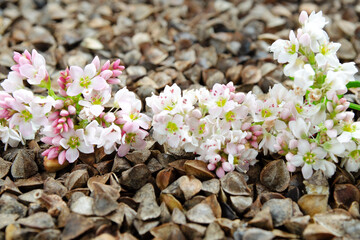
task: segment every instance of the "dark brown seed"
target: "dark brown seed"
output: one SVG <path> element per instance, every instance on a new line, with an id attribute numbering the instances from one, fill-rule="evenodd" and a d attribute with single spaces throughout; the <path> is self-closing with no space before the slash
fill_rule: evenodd
<path id="1" fill-rule="evenodd" d="M 221 186 L 223 190 L 227 193 L 231 195 L 240 196 L 247 196 L 250 194 L 250 190 L 247 185 L 245 179 L 243 175 L 237 172 L 233 171 L 233 172 L 227 174 L 222 178 L 221 179 Z"/>
<path id="2" fill-rule="evenodd" d="M 284 191 L 288 186 L 290 181 L 290 175 L 288 169 L 287 171 L 286 165 L 282 159 L 272 161 L 267 164 L 262 170 L 260 175 L 260 179 L 261 183 L 271 190 L 273 191 L 280 192 Z"/>
<path id="3" fill-rule="evenodd" d="M 67 240 L 75 239 L 77 237 L 94 227 L 94 223 L 90 220 L 89 219 L 77 214 L 73 213 L 72 213 L 68 216 L 65 227 L 62 233 L 62 239 Z"/>

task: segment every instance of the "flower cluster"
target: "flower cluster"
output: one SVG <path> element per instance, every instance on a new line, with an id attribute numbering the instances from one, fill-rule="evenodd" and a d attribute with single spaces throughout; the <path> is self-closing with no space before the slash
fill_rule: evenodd
<path id="1" fill-rule="evenodd" d="M 358 171 L 360 167 L 360 124 L 353 121 L 354 113 L 347 110 L 351 104 L 341 95 L 347 92 L 347 84 L 352 81 L 357 70 L 353 63 L 341 64 L 335 54 L 341 44 L 330 42 L 324 28 L 326 21 L 321 12 L 308 14 L 302 11 L 299 20 L 302 27 L 296 33 L 290 32 L 289 40 L 277 40 L 270 48 L 279 63 L 286 63 L 284 73 L 294 80 L 294 90 L 289 90 L 277 83 L 266 96 L 257 97 L 252 94 L 235 93 L 232 83 L 225 85 L 216 84 L 211 91 L 204 89 L 181 92 L 177 86 L 167 87 L 162 94 L 145 99 L 154 114 L 153 123 L 155 139 L 161 143 L 167 142 L 171 147 L 183 147 L 185 151 L 198 153 L 198 158 L 208 162 L 208 170 L 214 170 L 219 177 L 238 166 L 239 170 L 247 170 L 248 166 L 255 163 L 257 154 L 261 151 L 264 155 L 274 153 L 284 156 L 287 161 L 288 171 L 294 171 L 300 167 L 305 179 L 311 178 L 314 170 L 322 170 L 327 177 L 331 177 L 335 172 L 337 163 L 349 171 Z"/>
<path id="2" fill-rule="evenodd" d="M 14 59 L 17 64 L 12 67 L 7 79 L 1 85 L 5 91 L 0 91 L 0 137 L 3 143 L 8 144 L 13 147 L 17 146 L 20 142 L 24 144 L 26 140 L 34 139 L 37 132 L 42 136 L 41 140 L 50 147 L 41 154 L 48 159 L 57 159 L 61 165 L 66 161 L 73 162 L 78 158 L 80 153 L 94 153 L 94 147 L 103 147 L 106 154 L 117 151 L 120 156 L 125 156 L 131 148 L 142 149 L 147 145 L 144 139 L 149 133 L 145 130 L 150 127 L 151 119 L 141 112 L 141 101 L 131 92 L 124 88 L 117 92 L 112 100 L 112 91 L 111 84 L 119 83 L 118 77 L 124 69 L 120 64 L 120 59 L 113 62 L 108 61 L 101 67 L 99 58 L 97 57 L 83 69 L 77 66 L 72 66 L 61 73 L 57 82 L 60 86 L 59 95 L 55 94 L 51 87 L 50 77 L 46 70 L 45 59 L 33 49 L 31 55 L 27 50 L 22 54 L 15 52 Z M 29 84 L 47 88 L 49 96 L 35 96 L 24 84 L 24 79 Z M 106 112 L 105 104 L 109 104 L 113 100 L 112 108 Z"/>

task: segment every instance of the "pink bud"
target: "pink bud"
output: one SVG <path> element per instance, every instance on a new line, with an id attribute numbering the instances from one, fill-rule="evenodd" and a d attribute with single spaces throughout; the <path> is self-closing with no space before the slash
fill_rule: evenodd
<path id="1" fill-rule="evenodd" d="M 252 141 L 251 143 L 250 141 L 251 146 L 256 149 L 257 147 L 258 149 L 258 143 L 256 141 Z"/>
<path id="2" fill-rule="evenodd" d="M 72 115 L 76 114 L 76 108 L 74 106 L 70 105 L 68 107 L 68 111 L 70 115 Z"/>
<path id="3" fill-rule="evenodd" d="M 51 150 L 52 149 L 47 149 L 43 152 L 42 153 L 41 155 L 43 156 L 47 156 L 48 154 Z"/>
<path id="4" fill-rule="evenodd" d="M 59 109 L 63 108 L 64 104 L 64 101 L 62 100 L 56 100 L 54 103 L 54 107 L 55 109 Z"/>
<path id="5" fill-rule="evenodd" d="M 95 66 L 97 70 L 100 69 L 100 61 L 98 56 L 95 56 L 92 62 Z"/>
<path id="6" fill-rule="evenodd" d="M 115 117 L 114 113 L 110 112 L 108 113 L 104 116 L 105 121 L 110 122 L 108 123 L 113 123 L 111 122 L 115 121 L 116 117 Z"/>
<path id="7" fill-rule="evenodd" d="M 41 141 L 47 144 L 52 144 L 52 137 L 43 137 L 42 136 Z"/>
<path id="8" fill-rule="evenodd" d="M 280 116 L 280 118 L 284 120 L 288 119 L 290 115 L 290 111 L 287 109 L 283 109 L 283 111 L 281 111 Z"/>
<path id="9" fill-rule="evenodd" d="M 113 85 L 118 84 L 120 83 L 120 79 L 115 78 L 111 78 L 107 80 L 107 83 L 110 84 L 115 84 Z"/>
<path id="10" fill-rule="evenodd" d="M 59 119 L 58 122 L 60 124 L 67 122 L 66 121 L 66 119 L 67 118 L 63 117 Z"/>
<path id="11" fill-rule="evenodd" d="M 101 71 L 103 71 L 109 69 L 110 65 L 110 61 L 108 59 L 108 62 L 107 60 L 101 69 Z"/>
<path id="12" fill-rule="evenodd" d="M 346 116 L 344 120 L 344 121 L 349 122 L 354 118 L 354 112 L 346 112 L 346 114 L 345 112 Z"/>
<path id="13" fill-rule="evenodd" d="M 65 162 L 66 158 L 65 155 L 66 157 L 66 152 L 64 149 L 58 156 L 58 161 L 60 165 L 61 163 L 61 165 Z"/>
<path id="14" fill-rule="evenodd" d="M 333 120 L 329 119 L 330 120 L 326 120 L 324 123 L 325 127 L 328 129 L 332 129 L 334 125 L 334 124 Z"/>
<path id="15" fill-rule="evenodd" d="M 69 118 L 67 119 L 67 123 L 69 127 L 69 128 L 73 129 L 74 128 L 74 124 L 71 118 Z"/>
<path id="16" fill-rule="evenodd" d="M 112 65 L 113 68 L 116 69 L 118 68 L 120 63 L 120 59 L 118 59 L 114 61 Z"/>
<path id="17" fill-rule="evenodd" d="M 58 124 L 56 127 L 57 130 L 61 130 L 63 127 L 63 125 L 62 124 Z"/>
<path id="18" fill-rule="evenodd" d="M 215 164 L 211 164 L 210 162 L 207 166 L 208 170 L 212 171 L 215 170 L 216 167 Z"/>
<path id="19" fill-rule="evenodd" d="M 65 117 L 69 115 L 69 112 L 63 109 L 62 111 L 61 109 L 60 116 Z"/>
<path id="20" fill-rule="evenodd" d="M 60 119 L 57 119 L 53 121 L 51 125 L 54 129 L 58 124 L 58 120 Z"/>
<path id="21" fill-rule="evenodd" d="M 59 114 L 59 112 L 57 111 L 52 113 L 51 113 L 48 118 L 49 121 L 53 121 L 58 118 Z"/>
<path id="22" fill-rule="evenodd" d="M 344 110 L 344 106 L 342 105 L 338 105 L 337 107 L 336 105 L 335 112 L 340 112 Z"/>
<path id="23" fill-rule="evenodd" d="M 309 34 L 307 33 L 303 34 L 299 39 L 299 43 L 304 46 L 305 46 L 305 47 L 310 45 L 311 40 Z"/>
<path id="24" fill-rule="evenodd" d="M 223 170 L 226 172 L 234 171 L 233 170 L 233 165 L 231 163 L 227 162 L 223 162 L 222 165 Z"/>
<path id="25" fill-rule="evenodd" d="M 255 131 L 253 134 L 253 135 L 258 136 L 262 135 L 264 133 L 261 131 Z"/>
<path id="26" fill-rule="evenodd" d="M 250 123 L 246 122 L 247 123 L 243 123 L 241 127 L 241 130 L 245 131 L 249 129 L 250 129 L 251 125 Z"/>
<path id="27" fill-rule="evenodd" d="M 299 22 L 302 24 L 303 24 L 307 21 L 308 17 L 308 15 L 306 11 L 302 11 L 300 14 L 299 18 Z"/>
<path id="28" fill-rule="evenodd" d="M 342 120 L 346 117 L 346 113 L 342 112 L 340 114 L 339 112 L 336 116 L 336 117 L 338 120 Z"/>
<path id="29" fill-rule="evenodd" d="M 298 141 L 295 139 L 291 139 L 289 142 L 289 147 L 291 150 L 297 148 L 298 144 Z"/>
<path id="30" fill-rule="evenodd" d="M 217 168 L 216 173 L 216 175 L 220 178 L 224 177 L 225 176 L 225 172 L 222 167 L 218 167 L 220 168 Z"/>
<path id="31" fill-rule="evenodd" d="M 114 70 L 113 69 L 112 74 L 113 77 L 117 77 L 122 74 L 122 71 L 118 70 Z"/>
<path id="32" fill-rule="evenodd" d="M 57 81 L 57 82 L 60 87 L 60 88 L 64 89 L 65 87 L 65 85 L 63 81 L 59 78 Z"/>
<path id="33" fill-rule="evenodd" d="M 344 104 L 343 102 L 344 110 L 345 110 L 349 108 L 350 104 L 350 102 L 345 102 Z"/>

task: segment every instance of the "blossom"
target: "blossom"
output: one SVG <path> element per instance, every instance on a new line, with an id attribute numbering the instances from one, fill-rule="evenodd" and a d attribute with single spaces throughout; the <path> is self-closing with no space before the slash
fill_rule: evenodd
<path id="1" fill-rule="evenodd" d="M 79 105 L 89 108 L 90 113 L 94 116 L 97 117 L 102 113 L 104 109 L 103 105 L 107 103 L 110 100 L 111 96 L 111 88 L 109 87 L 101 91 L 98 91 L 94 90 L 89 93 L 85 93 L 84 96 L 85 100 L 81 100 L 79 101 Z"/>
<path id="2" fill-rule="evenodd" d="M 154 116 L 153 129 L 154 127 L 154 136 L 160 144 L 163 144 L 166 140 L 170 146 L 174 148 L 176 148 L 179 144 L 183 134 L 184 133 L 182 133 L 184 121 L 183 123 L 183 118 L 181 115 L 177 114 L 175 116 L 171 116 L 166 114 L 161 114 L 163 115 Z"/>
<path id="3" fill-rule="evenodd" d="M 5 151 L 7 147 L 7 145 L 10 145 L 12 147 L 17 147 L 20 142 L 24 143 L 20 135 L 16 130 L 0 124 L 0 137 L 1 141 L 5 144 Z"/>
<path id="4" fill-rule="evenodd" d="M 85 140 L 84 129 L 77 129 L 76 131 L 74 130 L 69 130 L 71 131 L 61 133 L 62 138 L 60 141 L 60 145 L 64 148 L 65 156 L 66 160 L 71 163 L 72 163 L 78 159 L 79 155 L 80 152 L 88 154 L 94 152 L 94 147 L 91 145 L 86 144 Z M 59 158 L 59 163 L 63 165 L 63 158 L 61 158 L 61 161 Z"/>
<path id="5" fill-rule="evenodd" d="M 6 92 L 11 93 L 12 93 L 17 90 L 25 88 L 23 82 L 23 76 L 19 73 L 15 71 L 11 71 L 8 76 L 8 78 L 4 80 L 1 84 L 2 87 Z"/>
<path id="6" fill-rule="evenodd" d="M 165 88 L 163 92 L 158 96 L 157 96 L 153 94 L 152 97 L 145 98 L 147 106 L 149 106 L 156 115 L 162 111 L 166 111 L 172 114 L 175 114 L 179 112 L 179 105 L 177 104 L 181 99 L 181 89 L 175 84 L 174 83 L 171 87 L 169 86 L 165 86 Z"/>
<path id="7" fill-rule="evenodd" d="M 291 158 L 291 164 L 297 167 L 302 167 L 302 173 L 305 179 L 309 179 L 312 175 L 314 170 L 322 170 L 327 177 L 332 176 L 335 172 L 336 168 L 335 164 L 329 161 L 325 160 L 327 153 L 323 148 L 319 147 L 315 144 L 311 144 L 306 140 L 300 139 L 298 145 L 298 151 L 296 155 Z"/>
<path id="8" fill-rule="evenodd" d="M 296 60 L 298 56 L 299 44 L 298 40 L 295 36 L 294 32 L 290 31 L 289 37 L 291 41 L 279 39 L 274 42 L 270 47 L 270 51 L 274 53 L 274 59 L 279 61 L 277 62 L 282 63 L 294 63 Z"/>
<path id="9" fill-rule="evenodd" d="M 32 85 L 37 85 L 39 84 L 48 77 L 48 74 L 46 68 L 46 63 L 44 57 L 40 54 L 34 49 L 35 50 L 32 50 L 31 58 L 29 59 L 23 60 L 19 60 L 20 64 L 18 69 L 20 74 L 26 78 L 27 78 L 28 83 Z"/>
<path id="10" fill-rule="evenodd" d="M 336 67 L 340 65 L 339 59 L 337 58 L 336 53 L 339 48 L 340 48 L 341 44 L 340 43 L 336 43 L 330 42 L 332 43 L 325 42 L 320 45 L 320 47 L 319 52 L 316 54 L 315 59 L 318 65 L 318 66 L 323 67 L 327 64 L 332 65 L 330 66 Z"/>
<path id="11" fill-rule="evenodd" d="M 81 68 L 77 66 L 71 66 L 70 69 L 70 75 L 73 80 L 73 81 L 68 88 L 66 92 L 69 96 L 75 96 L 81 93 L 85 90 L 103 90 L 103 89 L 108 87 L 108 85 L 103 77 L 99 76 L 100 75 L 96 76 L 96 73 L 97 74 L 95 65 L 92 63 L 85 66 L 84 70 Z"/>
<path id="12" fill-rule="evenodd" d="M 100 136 L 98 140 L 97 146 L 100 147 L 104 147 L 104 150 L 106 154 L 109 154 L 117 150 L 117 144 L 120 144 L 122 135 L 120 127 L 115 124 L 111 124 L 110 126 L 101 130 Z"/>
<path id="13" fill-rule="evenodd" d="M 294 73 L 294 82 L 295 88 L 297 88 L 301 89 L 304 94 L 308 88 L 313 85 L 314 81 L 315 72 L 314 71 L 310 64 L 306 64 L 303 69 L 299 70 Z"/>
<path id="14" fill-rule="evenodd" d="M 124 131 L 124 135 L 123 135 L 121 140 L 121 144 L 118 150 L 118 155 L 122 157 L 126 155 L 129 151 L 131 147 L 136 149 L 139 150 L 143 149 L 146 147 L 146 143 L 144 139 L 148 134 L 147 132 L 139 128 L 139 126 L 135 123 L 128 122 L 123 126 L 122 130 Z"/>
<path id="15" fill-rule="evenodd" d="M 343 161 L 341 166 L 345 166 L 345 169 L 350 172 L 356 172 L 359 170 L 360 166 L 360 145 L 357 145 L 354 141 L 350 141 L 346 143 L 345 144 L 346 148 L 346 152 L 347 154 Z"/>

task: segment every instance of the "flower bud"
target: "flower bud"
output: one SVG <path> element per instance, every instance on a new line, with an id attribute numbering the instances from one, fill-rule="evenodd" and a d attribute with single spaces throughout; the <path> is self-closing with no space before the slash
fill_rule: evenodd
<path id="1" fill-rule="evenodd" d="M 114 113 L 110 112 L 108 113 L 104 116 L 105 121 L 110 122 L 108 123 L 113 123 L 111 122 L 115 121 L 116 117 L 115 117 Z"/>
<path id="2" fill-rule="evenodd" d="M 299 18 L 299 22 L 302 24 L 306 24 L 305 23 L 308 19 L 308 15 L 306 11 L 302 11 L 300 14 Z"/>
<path id="3" fill-rule="evenodd" d="M 326 120 L 324 123 L 325 127 L 328 129 L 332 129 L 334 125 L 334 124 L 333 120 L 329 119 L 330 120 Z"/>
<path id="4" fill-rule="evenodd" d="M 216 175 L 220 178 L 224 177 L 225 173 L 225 172 L 222 167 L 218 167 L 220 168 L 217 168 L 216 173 Z"/>
<path id="5" fill-rule="evenodd" d="M 67 119 L 67 123 L 69 127 L 69 128 L 73 129 L 74 128 L 74 124 L 71 118 L 69 118 Z"/>
<path id="6" fill-rule="evenodd" d="M 345 119 L 346 115 L 346 113 L 342 112 L 340 114 L 339 112 L 336 116 L 336 119 L 341 120 Z"/>
<path id="7" fill-rule="evenodd" d="M 331 130 L 327 130 L 326 133 L 330 138 L 335 138 L 337 135 L 337 130 L 335 129 L 329 129 Z"/>
<path id="8" fill-rule="evenodd" d="M 64 104 L 64 101 L 62 100 L 56 100 L 53 105 L 55 109 L 59 109 L 63 108 Z"/>
<path id="9" fill-rule="evenodd" d="M 223 162 L 222 165 L 222 167 L 225 172 L 229 172 L 233 170 L 233 165 L 231 163 L 227 162 Z"/>
<path id="10" fill-rule="evenodd" d="M 249 122 L 246 122 L 242 124 L 241 129 L 242 131 L 246 131 L 246 130 L 250 129 L 251 125 Z"/>
<path id="11" fill-rule="evenodd" d="M 327 102 L 327 106 L 326 104 L 327 109 L 330 113 L 333 112 L 334 108 L 333 110 L 333 106 L 331 102 Z"/>
<path id="12" fill-rule="evenodd" d="M 215 170 L 216 167 L 215 164 L 209 163 L 207 166 L 208 170 L 212 171 Z"/>
<path id="13" fill-rule="evenodd" d="M 344 119 L 344 121 L 349 122 L 354 118 L 354 112 L 345 112 L 346 116 Z"/>
<path id="14" fill-rule="evenodd" d="M 299 43 L 304 46 L 306 47 L 310 45 L 311 40 L 309 35 L 308 33 L 304 33 L 304 35 L 303 33 L 299 39 Z"/>
<path id="15" fill-rule="evenodd" d="M 281 119 L 285 120 L 289 118 L 290 114 L 290 113 L 289 109 L 283 109 L 283 111 L 281 111 L 280 116 Z"/>
<path id="16" fill-rule="evenodd" d="M 65 117 L 69 115 L 69 112 L 63 109 L 62 111 L 61 109 L 60 116 Z"/>
<path id="17" fill-rule="evenodd" d="M 68 111 L 70 115 L 72 115 L 76 114 L 76 109 L 73 105 L 69 105 L 68 107 Z"/>

